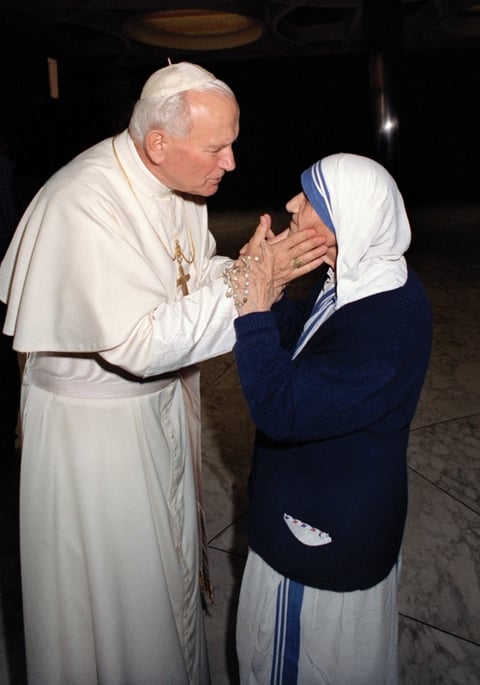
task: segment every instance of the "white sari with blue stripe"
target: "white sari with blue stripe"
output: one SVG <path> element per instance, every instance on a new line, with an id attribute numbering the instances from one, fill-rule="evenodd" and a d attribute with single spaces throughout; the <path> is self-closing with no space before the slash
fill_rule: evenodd
<path id="1" fill-rule="evenodd" d="M 343 593 L 315 589 L 285 578 L 270 567 L 250 549 L 243 577 L 237 616 L 237 649 L 241 685 L 398 685 L 397 653 L 398 625 L 397 592 L 400 564 L 395 565 L 386 579 L 370 589 Z"/>

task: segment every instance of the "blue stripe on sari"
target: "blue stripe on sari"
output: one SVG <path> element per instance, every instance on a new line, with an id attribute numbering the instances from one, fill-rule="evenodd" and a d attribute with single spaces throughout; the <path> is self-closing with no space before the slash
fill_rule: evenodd
<path id="1" fill-rule="evenodd" d="M 303 600 L 304 586 L 288 579 L 283 579 L 277 591 L 277 599 L 274 634 L 274 647 L 271 677 L 271 685 L 296 685 L 298 674 L 298 662 L 300 646 L 300 616 Z"/>

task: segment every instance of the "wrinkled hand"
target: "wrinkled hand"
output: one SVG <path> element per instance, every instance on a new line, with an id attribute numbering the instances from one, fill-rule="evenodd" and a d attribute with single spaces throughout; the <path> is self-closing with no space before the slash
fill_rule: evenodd
<path id="1" fill-rule="evenodd" d="M 271 226 L 271 216 L 265 213 L 260 218 L 257 228 L 251 239 L 241 250 L 241 255 L 262 256 L 260 246 L 266 241 L 272 250 L 274 261 L 274 283 L 275 287 L 281 287 L 319 267 L 323 262 L 323 256 L 327 253 L 326 241 L 324 237 L 318 235 L 314 229 L 305 229 L 292 234 L 286 229 L 276 236 L 273 232 Z"/>
<path id="2" fill-rule="evenodd" d="M 306 229 L 290 234 L 288 229 L 269 241 L 273 249 L 275 265 L 275 284 L 286 285 L 292 281 L 318 268 L 323 262 L 323 258 L 327 251 L 326 240 L 323 236 L 319 236 L 314 229 Z"/>
<path id="3" fill-rule="evenodd" d="M 254 312 L 267 311 L 271 308 L 272 304 L 280 298 L 283 292 L 284 285 L 274 284 L 274 257 L 273 248 L 267 240 L 267 236 L 274 238 L 271 228 L 271 220 L 269 215 L 262 215 L 256 230 L 249 242 L 240 249 L 240 255 L 231 268 L 227 269 L 225 273 L 225 279 L 228 284 L 227 295 L 233 298 L 234 303 L 240 316 L 246 314 Z"/>
<path id="4" fill-rule="evenodd" d="M 253 257 L 249 255 L 241 256 L 234 264 L 230 278 L 230 288 L 239 316 L 254 312 L 268 311 L 274 302 L 280 298 L 283 292 L 283 287 L 274 285 L 274 259 L 272 247 L 264 240 L 259 249 L 261 256 L 257 255 Z"/>
<path id="5" fill-rule="evenodd" d="M 303 230 L 291 235 L 288 228 L 277 236 L 272 232 L 270 215 L 266 214 L 261 216 L 255 232 L 249 242 L 241 249 L 239 257 L 231 268 L 227 270 L 228 293 L 233 299 L 239 315 L 269 310 L 274 302 L 279 300 L 286 285 L 291 281 L 315 269 L 323 263 L 323 257 L 326 252 L 325 239 L 317 235 L 314 230 Z"/>

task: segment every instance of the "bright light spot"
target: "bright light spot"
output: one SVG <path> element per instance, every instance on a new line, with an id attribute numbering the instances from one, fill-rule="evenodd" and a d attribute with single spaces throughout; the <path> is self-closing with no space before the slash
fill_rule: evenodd
<path id="1" fill-rule="evenodd" d="M 397 127 L 397 125 L 396 120 L 392 119 L 388 119 L 383 123 L 382 128 L 382 130 L 386 132 L 387 132 L 391 131 Z"/>

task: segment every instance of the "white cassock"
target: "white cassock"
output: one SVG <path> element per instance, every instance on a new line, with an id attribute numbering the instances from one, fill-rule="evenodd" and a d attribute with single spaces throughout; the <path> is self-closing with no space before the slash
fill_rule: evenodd
<path id="1" fill-rule="evenodd" d="M 4 332 L 14 336 L 15 350 L 28 353 L 22 397 L 21 552 L 23 599 L 29 685 L 176 685 L 209 683 L 208 663 L 199 590 L 199 562 L 195 490 L 185 396 L 178 372 L 182 368 L 198 390 L 198 372 L 189 367 L 233 348 L 235 307 L 226 296 L 222 272 L 229 260 L 215 255 L 215 242 L 208 230 L 206 204 L 199 199 L 181 197 L 164 187 L 143 167 L 126 132 L 91 147 L 54 175 L 38 193 L 24 215 L 0 269 L 0 298 L 9 304 Z M 183 297 L 173 256 L 175 238 L 190 264 L 183 260 L 190 293 Z"/>

